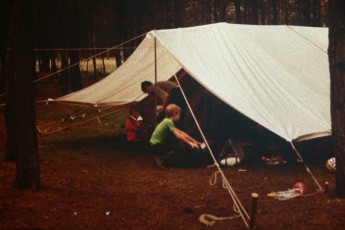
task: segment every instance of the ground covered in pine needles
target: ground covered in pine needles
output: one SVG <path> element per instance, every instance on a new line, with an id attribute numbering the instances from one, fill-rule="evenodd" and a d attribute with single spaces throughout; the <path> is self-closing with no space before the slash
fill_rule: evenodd
<path id="1" fill-rule="evenodd" d="M 135 150 L 126 144 L 123 137 L 123 121 L 128 111 L 118 111 L 97 119 L 91 120 L 85 123 L 55 131 L 50 134 L 38 133 L 42 188 L 38 189 L 18 190 L 13 187 L 16 173 L 15 163 L 4 162 L 5 140 L 4 114 L 1 106 L 0 131 L 0 229 L 211 229 L 246 229 L 245 221 L 239 218 L 228 190 L 224 189 L 219 175 L 215 181 L 216 167 L 202 167 L 190 169 L 176 168 L 158 168 L 151 154 L 146 150 Z M 335 175 L 325 167 L 326 161 L 332 154 L 327 142 L 314 141 L 307 145 L 313 149 L 307 153 L 301 152 L 308 166 L 320 185 L 325 188 L 325 182 L 329 183 L 328 192 L 316 193 L 318 187 L 303 163 L 297 163 L 294 157 L 287 157 L 287 164 L 269 165 L 258 156 L 233 167 L 222 167 L 223 171 L 237 197 L 250 216 L 252 203 L 251 193 L 259 194 L 256 213 L 256 229 L 343 229 L 345 222 L 345 200 L 335 198 Z M 83 114 L 85 108 L 53 103 L 36 103 L 37 124 L 42 125 L 54 121 L 59 127 L 62 116 L 65 112 Z M 303 182 L 307 189 L 305 195 L 285 200 L 280 200 L 267 196 L 268 193 L 291 189 L 296 182 Z M 217 221 L 210 227 L 199 221 L 199 217 L 204 214 L 208 214 L 219 217 L 231 217 L 231 219 Z"/>

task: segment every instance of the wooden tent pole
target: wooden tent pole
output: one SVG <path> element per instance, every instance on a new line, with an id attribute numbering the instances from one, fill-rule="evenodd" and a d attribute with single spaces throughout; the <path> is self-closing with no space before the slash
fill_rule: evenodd
<path id="1" fill-rule="evenodd" d="M 156 85 L 157 81 L 157 44 L 156 37 L 154 37 L 154 82 Z M 156 117 L 157 115 L 157 106 L 158 102 L 157 99 L 157 95 L 155 92 L 155 102 L 154 113 Z M 155 128 L 157 125 L 157 119 L 155 119 Z"/>

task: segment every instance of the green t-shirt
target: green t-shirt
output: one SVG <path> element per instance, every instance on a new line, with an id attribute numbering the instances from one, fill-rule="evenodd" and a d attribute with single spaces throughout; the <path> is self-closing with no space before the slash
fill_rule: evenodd
<path id="1" fill-rule="evenodd" d="M 169 118 L 165 118 L 156 128 L 153 133 L 151 138 L 150 141 L 149 141 L 151 145 L 162 144 L 164 144 L 167 140 L 171 134 L 171 132 L 175 130 L 176 128 L 174 122 L 170 119 Z"/>

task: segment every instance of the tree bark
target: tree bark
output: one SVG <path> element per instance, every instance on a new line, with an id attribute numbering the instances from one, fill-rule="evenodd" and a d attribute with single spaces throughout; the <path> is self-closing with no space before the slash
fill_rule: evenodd
<path id="1" fill-rule="evenodd" d="M 301 20 L 303 20 L 303 24 L 301 24 L 305 26 L 309 26 L 311 25 L 310 20 L 311 20 L 310 17 L 310 2 L 308 1 L 302 1 L 303 3 L 302 7 L 301 7 L 303 19 Z"/>
<path id="2" fill-rule="evenodd" d="M 273 16 L 272 23 L 273 25 L 277 25 L 278 23 L 278 15 L 277 4 L 277 0 L 272 0 L 272 8 Z"/>
<path id="3" fill-rule="evenodd" d="M 235 0 L 235 6 L 236 18 L 236 22 L 237 24 L 241 24 L 242 21 L 241 16 L 241 0 Z"/>
<path id="4" fill-rule="evenodd" d="M 116 38 L 117 44 L 123 42 L 123 36 L 122 34 L 125 29 L 124 27 L 125 13 L 123 9 L 124 7 L 125 9 L 125 4 L 122 0 L 119 0 L 115 1 L 115 6 L 117 13 L 116 12 L 117 18 L 116 16 L 117 23 L 116 30 L 117 28 L 116 34 Z M 122 62 L 122 57 L 121 52 L 123 52 L 122 45 L 120 50 L 120 48 L 115 49 L 116 67 L 118 68 L 121 66 Z"/>
<path id="5" fill-rule="evenodd" d="M 258 0 L 253 0 L 252 3 L 252 24 L 257 25 L 258 25 L 258 20 L 259 16 L 258 11 Z"/>
<path id="6" fill-rule="evenodd" d="M 32 0 L 14 0 L 10 20 L 8 46 L 11 51 L 7 54 L 8 78 L 8 84 L 6 106 L 6 126 L 12 128 L 11 132 L 7 135 L 8 141 L 12 143 L 7 151 L 13 153 L 12 157 L 16 158 L 16 175 L 15 186 L 20 189 L 24 189 L 34 187 L 40 187 L 40 168 L 37 144 L 36 121 L 34 97 L 33 68 L 35 63 L 35 59 L 32 51 L 33 47 L 32 32 Z"/>
<path id="7" fill-rule="evenodd" d="M 336 192 L 339 197 L 345 198 L 345 147 L 345 93 L 345 2 L 337 0 L 329 0 L 329 7 L 330 24 L 329 29 L 329 46 L 328 50 L 331 79 L 331 108 L 333 149 L 336 157 Z"/>
<path id="8" fill-rule="evenodd" d="M 70 57 L 71 67 L 72 65 L 70 72 L 71 72 L 71 87 L 73 92 L 78 90 L 82 89 L 82 82 L 81 78 L 80 63 L 79 65 L 80 60 L 79 55 L 79 51 L 77 50 L 73 50 L 71 51 L 70 52 Z M 72 66 L 73 64 L 75 66 Z"/>
<path id="9" fill-rule="evenodd" d="M 71 7 L 71 8 L 75 10 L 70 10 L 70 18 L 73 19 L 68 25 L 70 30 L 70 36 L 65 37 L 69 37 L 70 43 L 72 48 L 76 48 L 80 47 L 81 42 L 80 41 L 80 21 L 79 19 L 80 17 L 78 1 L 70 1 Z M 79 50 L 71 50 L 69 54 L 70 60 L 70 65 L 72 66 L 70 71 L 71 75 L 70 74 L 71 82 L 71 88 L 73 92 L 81 89 L 82 87 L 82 81 L 80 69 L 80 59 Z"/>
<path id="10" fill-rule="evenodd" d="M 64 49 L 61 53 L 61 69 L 64 69 L 60 74 L 59 84 L 61 88 L 62 94 L 65 95 L 69 93 L 69 76 L 70 70 L 66 67 L 70 66 L 68 64 L 68 52 L 65 50 Z"/>
<path id="11" fill-rule="evenodd" d="M 1 12 L 0 10 L 1 15 L 0 26 L 1 26 L 0 33 L 0 63 L 0 70 L 1 68 L 0 75 L 0 94 L 1 94 L 5 91 L 6 83 L 6 72 L 5 68 L 6 64 L 6 54 L 7 50 L 6 43 L 6 39 L 8 31 L 9 13 L 11 7 L 12 1 L 6 0 L 0 2 L 0 6 Z"/>
<path id="12" fill-rule="evenodd" d="M 313 9 L 312 11 L 313 15 L 313 26 L 318 27 L 322 26 L 321 25 L 321 4 L 320 0 L 313 0 L 313 7 L 312 5 Z"/>

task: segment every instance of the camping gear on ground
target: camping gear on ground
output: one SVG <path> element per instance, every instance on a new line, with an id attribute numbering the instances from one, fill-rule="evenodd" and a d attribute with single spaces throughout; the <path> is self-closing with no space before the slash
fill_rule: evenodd
<path id="1" fill-rule="evenodd" d="M 326 167 L 332 172 L 335 172 L 336 170 L 336 159 L 337 158 L 333 157 L 329 159 L 328 159 L 326 163 Z"/>
<path id="2" fill-rule="evenodd" d="M 219 156 L 219 161 L 222 166 L 233 166 L 241 163 L 245 158 L 245 152 L 241 146 L 238 142 L 231 139 L 227 139 L 223 147 Z"/>
<path id="3" fill-rule="evenodd" d="M 293 188 L 296 193 L 299 193 L 303 195 L 305 192 L 306 194 L 307 189 L 306 191 L 306 186 L 302 183 L 300 182 L 298 182 L 294 184 Z"/>
<path id="4" fill-rule="evenodd" d="M 303 183 L 299 182 L 295 183 L 292 189 L 289 189 L 284 191 L 272 192 L 267 194 L 267 196 L 272 197 L 279 200 L 286 200 L 294 198 L 300 196 L 304 195 L 306 192 L 306 187 Z"/>

